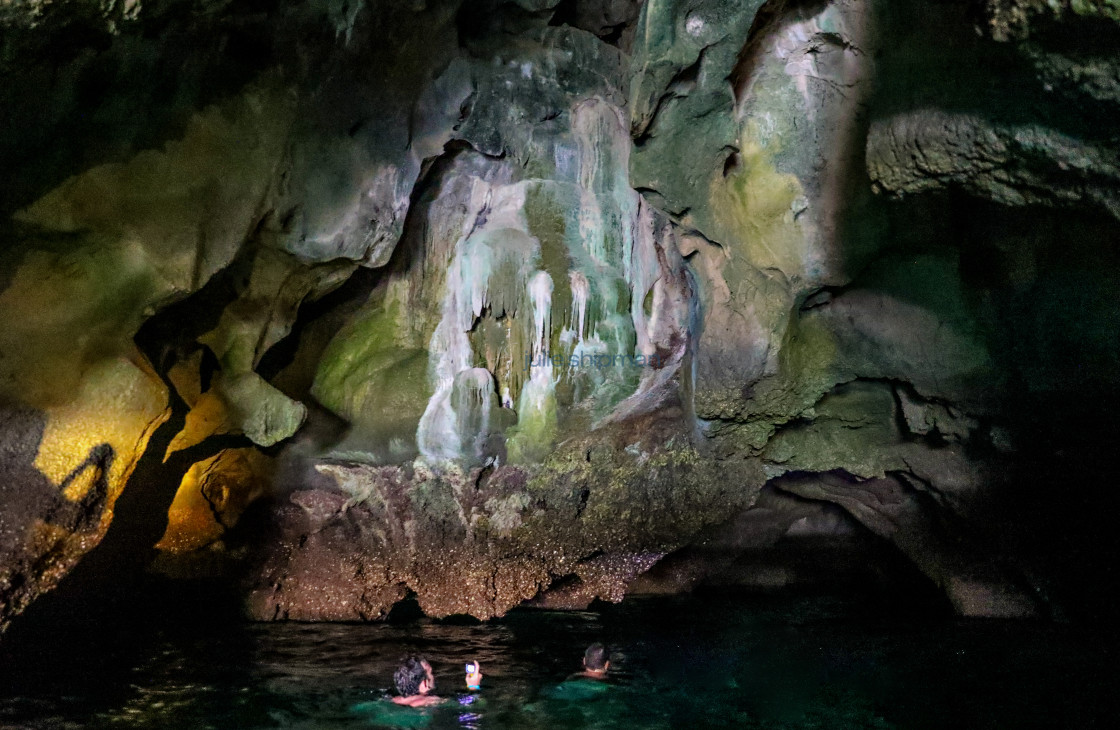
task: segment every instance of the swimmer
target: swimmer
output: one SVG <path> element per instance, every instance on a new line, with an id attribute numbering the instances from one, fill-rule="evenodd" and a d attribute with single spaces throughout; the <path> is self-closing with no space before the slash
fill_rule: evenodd
<path id="1" fill-rule="evenodd" d="M 589 646 L 585 652 L 583 659 L 583 670 L 577 673 L 573 677 L 605 680 L 610 664 L 608 651 L 603 644 L 596 642 Z"/>
<path id="2" fill-rule="evenodd" d="M 443 699 L 433 694 L 435 687 L 435 680 L 430 663 L 421 657 L 415 655 L 411 655 L 404 658 L 394 674 L 394 682 L 399 695 L 392 698 L 392 702 L 396 704 L 415 708 L 431 706 L 441 703 Z"/>
<path id="3" fill-rule="evenodd" d="M 608 651 L 603 644 L 596 642 L 587 648 L 583 656 L 582 670 L 569 676 L 557 686 L 542 693 L 547 700 L 568 703 L 574 702 L 580 703 L 605 697 L 611 691 L 612 685 L 607 676 L 610 664 Z"/>

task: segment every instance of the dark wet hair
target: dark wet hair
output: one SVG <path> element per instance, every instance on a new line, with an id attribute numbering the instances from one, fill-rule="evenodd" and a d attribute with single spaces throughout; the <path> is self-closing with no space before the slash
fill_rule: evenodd
<path id="1" fill-rule="evenodd" d="M 585 652 L 583 661 L 586 668 L 590 670 L 601 670 L 605 668 L 606 664 L 609 660 L 609 653 L 603 644 L 596 642 L 589 646 Z"/>
<path id="2" fill-rule="evenodd" d="M 428 678 L 428 671 L 425 666 L 425 659 L 416 655 L 409 655 L 402 659 L 393 677 L 397 691 L 401 696 L 410 697 L 419 694 L 421 683 Z"/>

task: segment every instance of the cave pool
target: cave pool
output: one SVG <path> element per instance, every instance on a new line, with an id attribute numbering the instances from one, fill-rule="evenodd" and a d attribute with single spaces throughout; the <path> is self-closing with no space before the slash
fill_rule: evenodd
<path id="1" fill-rule="evenodd" d="M 1114 688 L 1113 643 L 1079 628 L 1052 623 L 961 619 L 874 595 L 784 594 L 630 598 L 622 604 L 596 604 L 582 613 L 520 609 L 492 622 L 400 616 L 378 624 L 247 623 L 228 620 L 195 608 L 154 621 L 123 620 L 44 642 L 24 652 L 9 648 L 0 665 L 0 728 L 379 728 L 377 707 L 389 693 L 393 668 L 403 653 L 420 652 L 433 662 L 440 695 L 453 699 L 427 716 L 410 716 L 394 725 L 433 728 L 930 728 L 1086 728 L 1103 723 Z M 584 646 L 595 641 L 605 642 L 612 652 L 612 688 L 585 702 L 556 699 L 549 692 L 578 666 Z M 483 703 L 471 702 L 462 687 L 463 664 L 473 658 L 483 663 Z"/>

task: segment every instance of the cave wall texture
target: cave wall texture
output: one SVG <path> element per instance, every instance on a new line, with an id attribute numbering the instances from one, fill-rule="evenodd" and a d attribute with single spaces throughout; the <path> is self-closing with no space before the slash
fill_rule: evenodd
<path id="1" fill-rule="evenodd" d="M 964 615 L 1061 615 L 1091 602 L 1111 565 L 1107 463 L 1120 384 L 1120 6 L 1113 0 L 244 0 L 4 0 L 0 18 L 0 628 L 72 571 L 97 587 L 134 568 L 180 575 L 219 563 L 255 619 L 372 620 L 412 594 L 429 615 L 496 616 L 523 602 L 570 608 L 639 591 L 686 591 L 726 571 L 745 555 L 799 535 L 838 547 L 855 528 L 898 551 Z"/>

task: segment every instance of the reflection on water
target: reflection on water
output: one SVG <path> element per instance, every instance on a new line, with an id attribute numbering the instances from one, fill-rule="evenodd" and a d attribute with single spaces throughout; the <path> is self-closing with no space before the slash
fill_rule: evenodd
<path id="1" fill-rule="evenodd" d="M 939 728 L 1089 727 L 1100 722 L 1112 683 L 1111 647 L 1061 626 L 922 618 L 901 620 L 860 600 L 831 597 L 725 597 L 644 599 L 579 613 L 520 612 L 487 624 L 422 620 L 393 624 L 255 624 L 162 628 L 135 642 L 130 653 L 114 655 L 99 644 L 49 644 L 14 667 L 7 661 L 0 690 L 0 726 L 32 728 L 368 728 L 372 727 L 479 728 Z M 396 660 L 411 651 L 429 656 L 437 675 L 437 692 L 450 700 L 426 714 L 386 703 Z M 601 640 L 612 649 L 612 684 L 606 692 L 571 696 L 555 689 L 579 664 L 585 645 Z M 485 674 L 482 692 L 468 695 L 461 682 L 464 663 L 478 659 Z M 122 647 L 134 637 L 122 626 L 114 641 Z"/>

